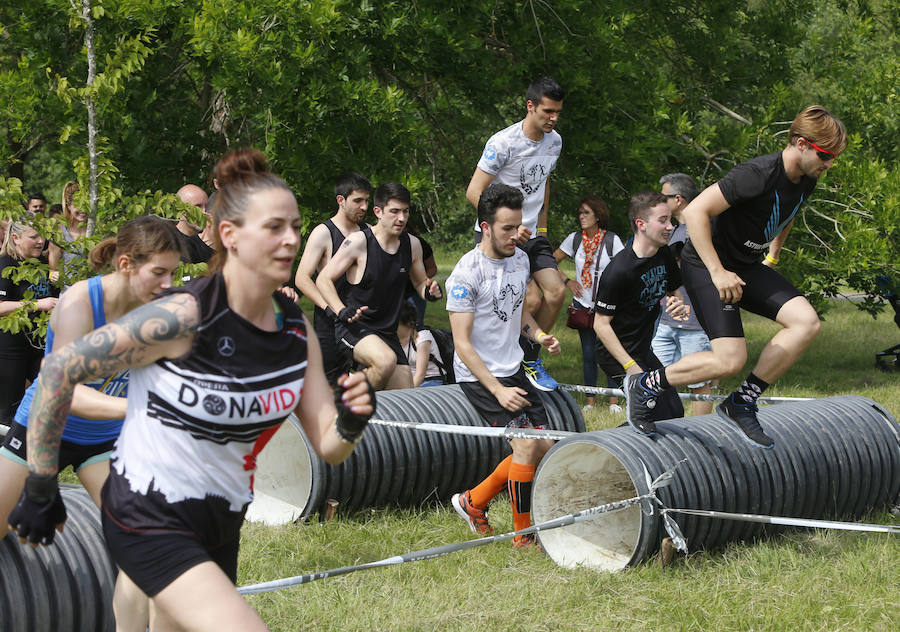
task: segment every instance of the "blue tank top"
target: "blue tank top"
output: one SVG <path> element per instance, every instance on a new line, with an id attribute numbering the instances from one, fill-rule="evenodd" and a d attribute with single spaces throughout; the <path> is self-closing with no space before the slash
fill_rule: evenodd
<path id="1" fill-rule="evenodd" d="M 90 420 L 74 415 L 68 415 L 62 439 L 78 445 L 93 445 L 103 443 L 118 438 L 124 419 L 102 420 Z M 109 376 L 103 377 L 83 383 L 84 385 L 111 396 L 127 397 L 128 370 Z M 93 314 L 93 327 L 96 329 L 106 324 L 103 302 L 102 276 L 98 275 L 88 280 L 89 296 Z M 28 417 L 37 382 L 31 384 L 25 393 L 15 415 L 15 421 L 23 426 L 27 426 Z M 52 352 L 54 336 L 52 329 L 48 324 L 45 348 L 45 355 Z"/>

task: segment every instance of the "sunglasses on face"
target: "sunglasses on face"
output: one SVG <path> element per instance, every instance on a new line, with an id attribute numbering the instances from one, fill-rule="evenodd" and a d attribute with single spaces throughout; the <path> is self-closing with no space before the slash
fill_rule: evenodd
<path id="1" fill-rule="evenodd" d="M 811 141 L 805 138 L 801 137 L 802 141 L 803 140 L 815 150 L 818 158 L 824 162 L 836 159 L 836 155 L 821 148 Z"/>

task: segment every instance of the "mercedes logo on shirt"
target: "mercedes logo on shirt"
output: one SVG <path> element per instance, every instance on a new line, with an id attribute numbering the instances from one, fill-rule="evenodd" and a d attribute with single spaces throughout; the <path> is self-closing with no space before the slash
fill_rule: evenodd
<path id="1" fill-rule="evenodd" d="M 217 349 L 219 354 L 226 357 L 232 356 L 236 349 L 235 341 L 229 336 L 222 336 L 217 343 Z"/>

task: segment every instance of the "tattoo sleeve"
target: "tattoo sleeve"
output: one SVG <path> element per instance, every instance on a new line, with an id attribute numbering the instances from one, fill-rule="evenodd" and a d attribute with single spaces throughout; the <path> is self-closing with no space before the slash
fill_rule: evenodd
<path id="1" fill-rule="evenodd" d="M 192 341 L 199 324 L 199 311 L 195 298 L 185 292 L 168 296 L 135 309 L 117 321 L 95 330 L 46 357 L 42 366 L 29 415 L 27 441 L 29 470 L 41 474 L 55 474 L 57 470 L 60 441 L 70 406 L 75 385 L 90 379 L 115 373 L 122 370 L 144 366 L 184 349 L 184 343 Z"/>

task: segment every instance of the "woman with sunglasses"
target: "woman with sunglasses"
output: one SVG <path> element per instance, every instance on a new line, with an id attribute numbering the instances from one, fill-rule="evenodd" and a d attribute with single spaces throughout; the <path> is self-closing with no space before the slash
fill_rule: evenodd
<path id="1" fill-rule="evenodd" d="M 597 283 L 603 271 L 613 256 L 625 247 L 618 235 L 608 230 L 609 222 L 609 209 L 602 197 L 590 196 L 581 200 L 577 211 L 579 230 L 568 235 L 553 254 L 558 264 L 569 256 L 573 258 L 575 265 L 575 279 L 564 278 L 565 287 L 572 293 L 574 308 L 593 309 L 593 298 L 596 294 Z M 593 328 L 577 329 L 581 341 L 584 382 L 585 386 L 596 386 L 598 377 L 598 366 L 595 352 L 597 341 Z M 618 404 L 618 398 L 614 396 L 609 399 L 609 410 L 613 413 L 619 413 L 623 410 Z M 590 394 L 586 397 L 585 412 L 594 408 L 596 398 Z M 611 388 L 618 388 L 619 384 L 607 374 L 607 385 Z"/>
<path id="2" fill-rule="evenodd" d="M 783 151 L 759 157 L 735 166 L 724 178 L 706 189 L 683 210 L 689 236 L 681 257 L 683 281 L 699 321 L 711 341 L 712 351 L 689 354 L 663 369 L 626 376 L 625 387 L 630 423 L 648 419 L 658 396 L 668 385 L 677 386 L 738 374 L 748 359 L 740 312 L 741 308 L 763 316 L 782 326 L 762 352 L 754 369 L 715 411 L 723 421 L 740 431 L 743 440 L 765 450 L 775 445 L 758 423 L 756 401 L 766 387 L 788 370 L 818 334 L 821 325 L 817 313 L 800 291 L 774 269 L 799 209 L 814 191 L 817 181 L 847 145 L 847 133 L 843 123 L 823 106 L 813 105 L 800 112 L 790 125 L 788 145 Z"/>
<path id="3" fill-rule="evenodd" d="M 337 465 L 350 454 L 361 437 L 374 406 L 373 392 L 362 372 L 340 378 L 334 395 L 325 380 L 318 344 L 301 309 L 277 290 L 289 279 L 298 248 L 301 220 L 295 198 L 285 182 L 269 172 L 261 152 L 240 149 L 224 156 L 214 169 L 219 188 L 212 210 L 217 245 L 210 276 L 196 279 L 47 356 L 44 363 L 29 418 L 29 474 L 24 493 L 10 517 L 10 525 L 32 545 L 52 543 L 54 529 L 65 521 L 64 507 L 56 485 L 58 443 L 75 384 L 99 375 L 129 369 L 128 412 L 112 457 L 110 473 L 102 492 L 102 518 L 107 545 L 116 564 L 151 600 L 151 629 L 232 630 L 266 630 L 265 624 L 235 589 L 240 529 L 247 506 L 252 499 L 252 478 L 258 453 L 290 413 L 296 413 L 311 445 L 324 460 Z"/>

